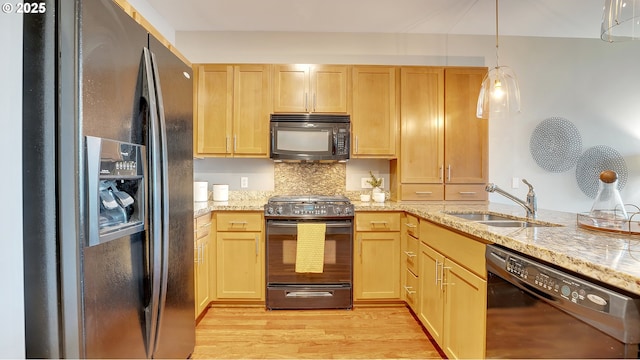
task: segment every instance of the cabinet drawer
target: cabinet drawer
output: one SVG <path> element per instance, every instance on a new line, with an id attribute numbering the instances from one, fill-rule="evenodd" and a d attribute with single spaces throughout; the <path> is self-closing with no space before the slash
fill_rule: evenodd
<path id="1" fill-rule="evenodd" d="M 441 201 L 444 200 L 444 186 L 441 184 L 401 184 L 401 200 L 408 201 L 433 200 L 437 200 Z"/>
<path id="2" fill-rule="evenodd" d="M 445 200 L 459 200 L 466 201 L 464 200 L 479 201 L 486 201 L 488 198 L 488 194 L 485 190 L 485 185 L 482 184 L 478 185 L 463 185 L 461 184 L 451 185 L 447 184 L 449 185 L 445 185 Z"/>
<path id="3" fill-rule="evenodd" d="M 406 216 L 404 225 L 407 231 L 407 233 L 415 238 L 419 238 L 419 222 L 417 217 L 413 216 L 414 215 L 407 214 Z"/>
<path id="4" fill-rule="evenodd" d="M 418 295 L 418 277 L 412 272 L 407 269 L 406 276 L 406 281 L 403 287 L 403 291 L 405 292 L 405 299 L 407 303 L 415 312 L 418 301 L 419 296 Z"/>
<path id="5" fill-rule="evenodd" d="M 404 254 L 406 264 L 407 268 L 415 274 L 419 273 L 418 272 L 418 263 L 419 245 L 419 240 L 408 235 L 407 240 L 407 247 Z"/>
<path id="6" fill-rule="evenodd" d="M 393 212 L 365 212 L 356 214 L 355 218 L 356 224 L 356 231 L 400 231 L 400 220 L 401 214 Z"/>
<path id="7" fill-rule="evenodd" d="M 217 231 L 262 231 L 263 225 L 263 220 L 262 213 L 254 212 L 221 212 L 216 214 L 216 219 Z"/>
<path id="8" fill-rule="evenodd" d="M 194 219 L 194 227 L 195 239 L 200 239 L 209 235 L 211 228 L 212 223 L 211 220 L 211 215 L 209 212 L 208 214 L 199 216 Z"/>

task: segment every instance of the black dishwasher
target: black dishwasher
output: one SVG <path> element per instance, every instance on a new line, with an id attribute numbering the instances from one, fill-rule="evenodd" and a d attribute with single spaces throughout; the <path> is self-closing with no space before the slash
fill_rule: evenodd
<path id="1" fill-rule="evenodd" d="M 487 295 L 486 358 L 639 358 L 638 345 L 640 341 L 640 296 L 628 294 L 596 284 L 577 275 L 496 245 L 488 245 L 486 253 L 488 276 Z"/>

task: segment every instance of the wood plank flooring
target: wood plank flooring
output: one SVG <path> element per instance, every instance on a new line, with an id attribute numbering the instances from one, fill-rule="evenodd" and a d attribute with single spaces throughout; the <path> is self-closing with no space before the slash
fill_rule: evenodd
<path id="1" fill-rule="evenodd" d="M 268 311 L 263 308 L 210 308 L 196 328 L 196 345 L 192 358 L 197 359 L 260 359 L 273 358 L 286 359 L 439 359 L 443 357 L 428 335 L 406 307 L 397 307 L 355 308 L 351 310 L 278 310 Z"/>

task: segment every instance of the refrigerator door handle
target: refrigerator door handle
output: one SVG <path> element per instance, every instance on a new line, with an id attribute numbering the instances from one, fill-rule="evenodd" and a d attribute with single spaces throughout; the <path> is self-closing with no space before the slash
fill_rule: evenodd
<path id="1" fill-rule="evenodd" d="M 145 86 L 146 94 L 149 104 L 149 118 L 147 136 L 147 153 L 149 161 L 148 168 L 149 179 L 148 183 L 149 215 L 150 220 L 149 231 L 149 255 L 150 296 L 145 311 L 146 338 L 147 354 L 150 359 L 156 347 L 156 339 L 159 311 L 162 254 L 161 249 L 162 234 L 163 230 L 162 223 L 162 205 L 160 196 L 162 185 L 162 178 L 159 164 L 161 152 L 158 131 L 158 111 L 151 56 L 149 49 L 145 47 L 143 51 L 143 75 L 146 82 Z"/>
<path id="2" fill-rule="evenodd" d="M 154 53 L 149 51 L 151 58 L 151 62 L 154 76 L 153 81 L 156 96 L 157 108 L 158 133 L 155 135 L 159 142 L 161 157 L 159 164 L 160 168 L 161 184 L 160 192 L 155 191 L 154 196 L 157 196 L 162 203 L 161 218 L 162 234 L 160 248 L 161 264 L 160 262 L 161 273 L 158 303 L 158 313 L 156 319 L 156 330 L 155 335 L 156 339 L 153 344 L 152 351 L 152 356 L 156 352 L 158 343 L 157 339 L 162 326 L 162 317 L 165 311 L 168 280 L 169 234 L 169 200 L 168 153 L 167 148 L 168 144 L 166 128 L 164 105 L 160 80 L 157 63 Z"/>

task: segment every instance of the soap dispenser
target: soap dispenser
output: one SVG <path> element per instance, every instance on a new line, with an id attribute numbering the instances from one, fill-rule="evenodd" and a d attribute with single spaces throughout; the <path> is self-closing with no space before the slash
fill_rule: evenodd
<path id="1" fill-rule="evenodd" d="M 600 173 L 599 180 L 599 189 L 594 203 L 589 214 L 595 226 L 602 228 L 620 228 L 625 224 L 628 217 L 618 189 L 618 176 L 616 172 L 611 170 L 605 170 Z"/>

